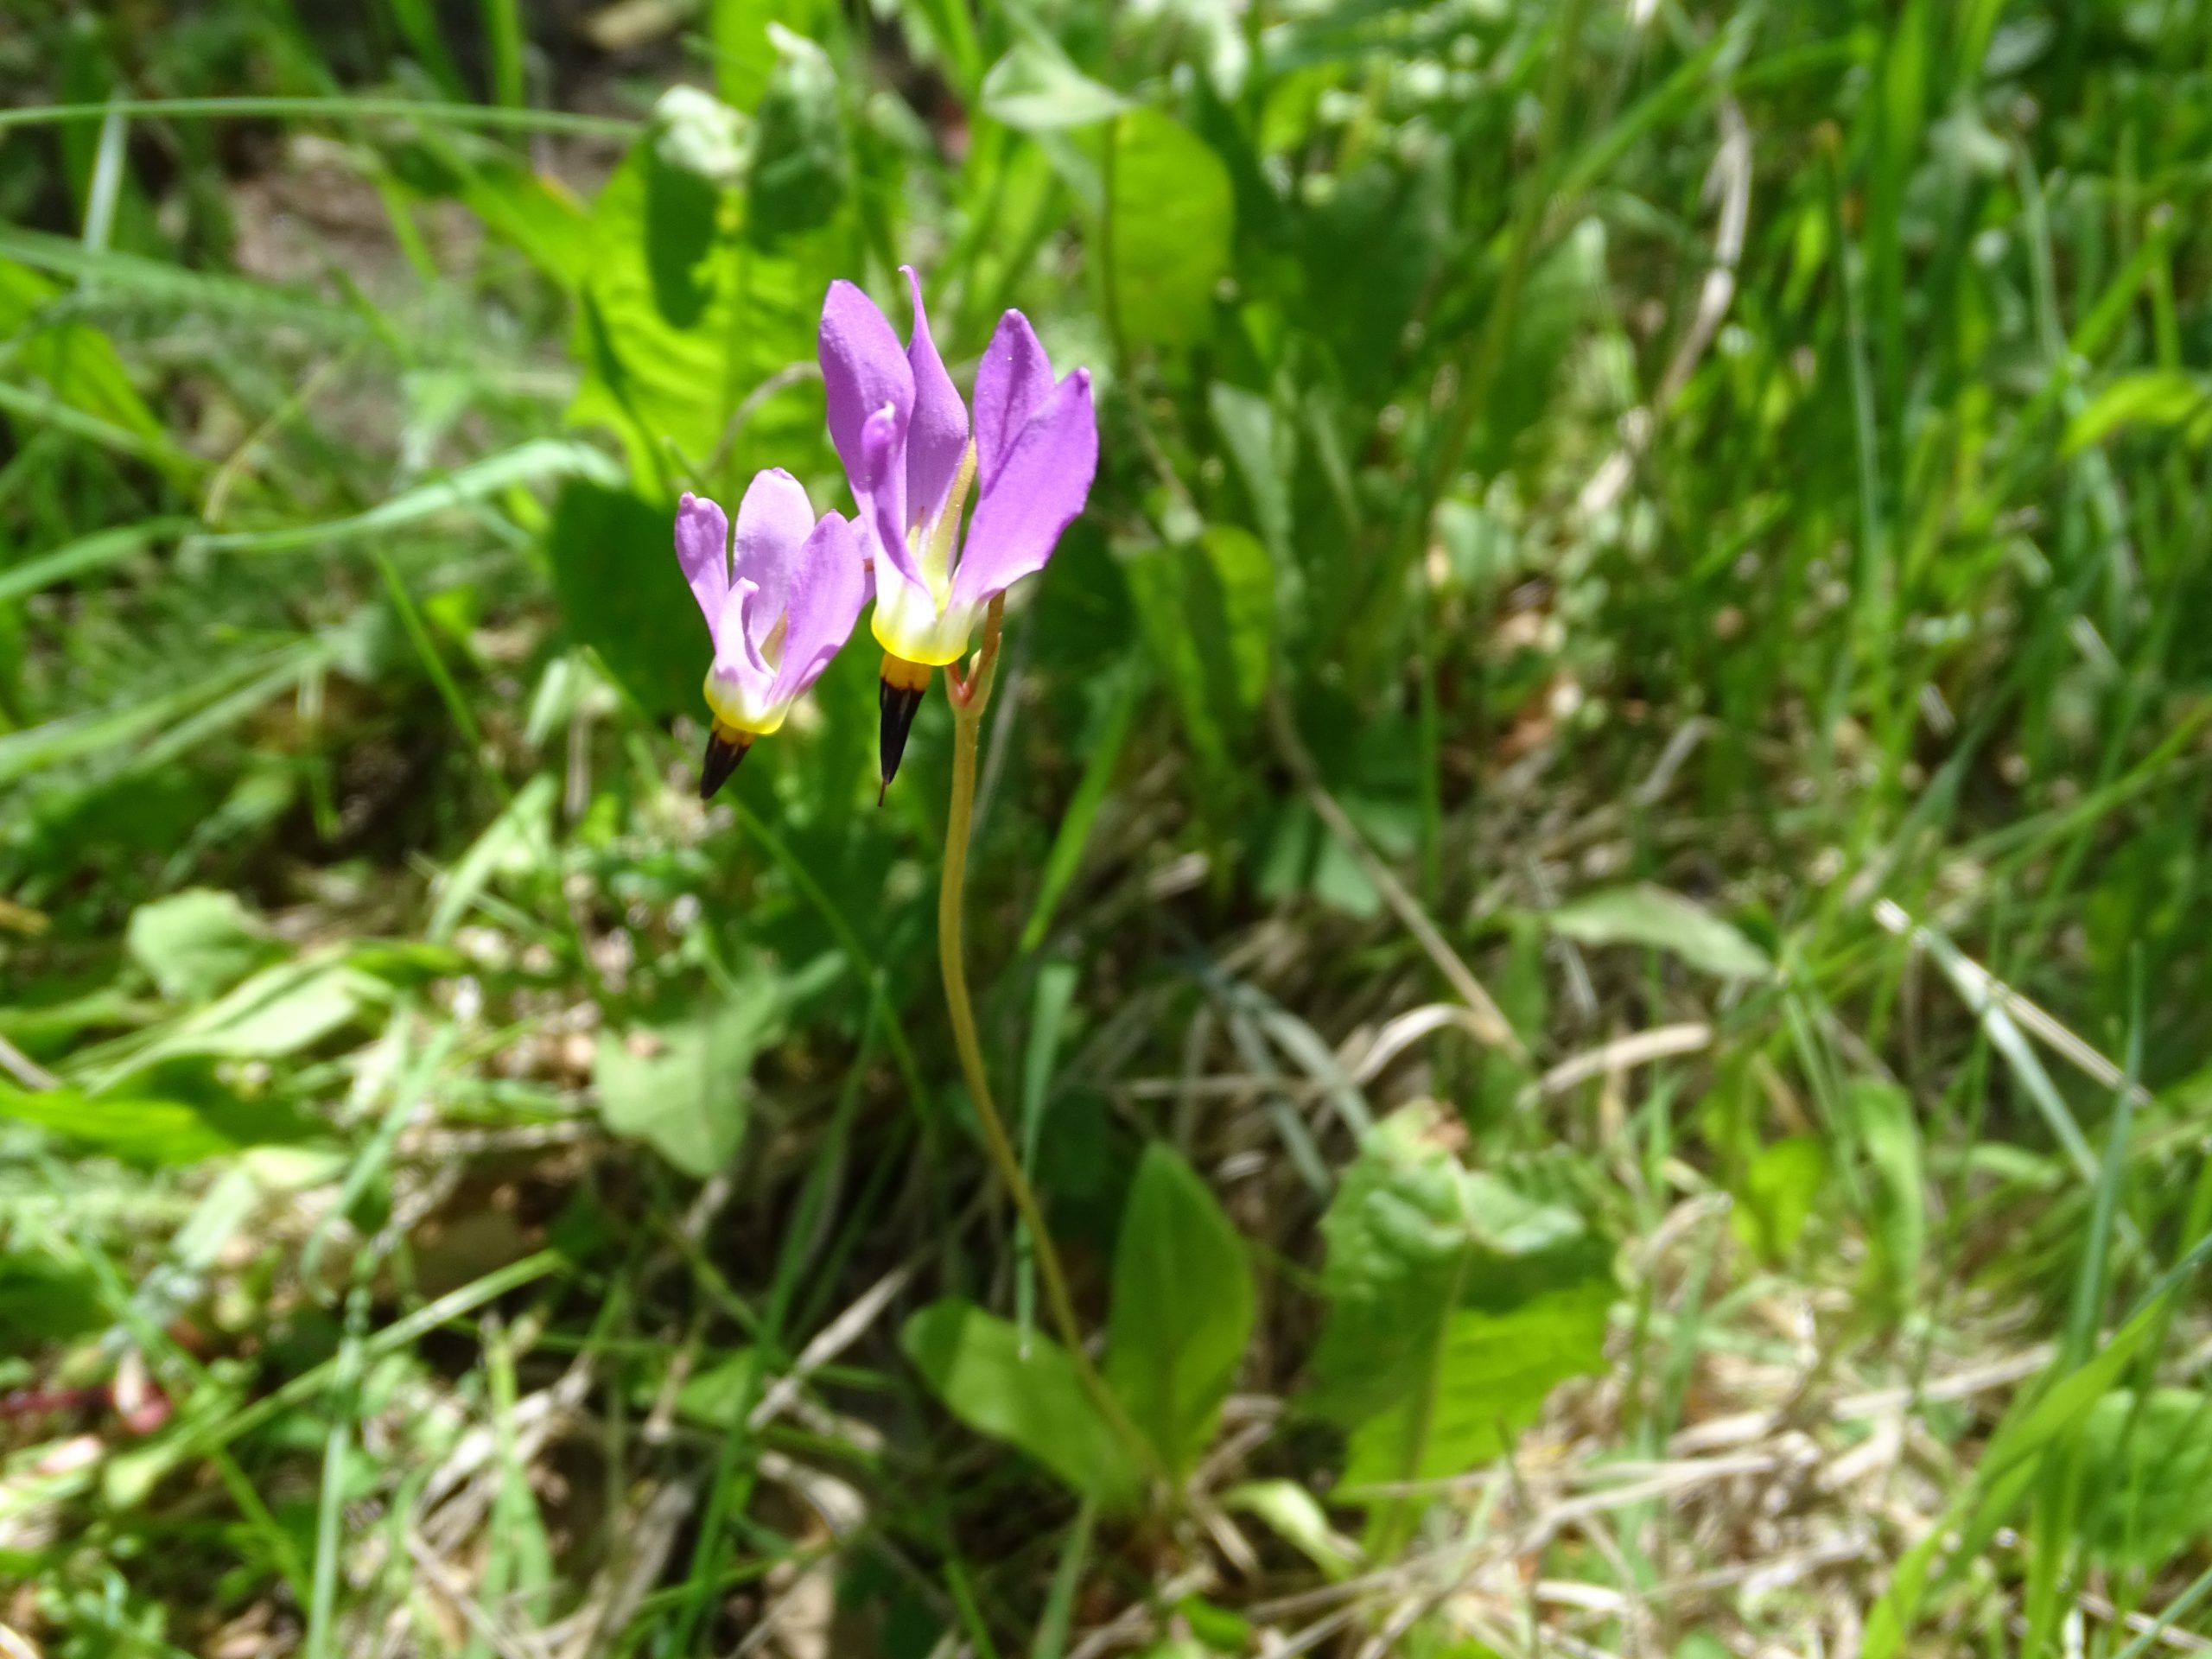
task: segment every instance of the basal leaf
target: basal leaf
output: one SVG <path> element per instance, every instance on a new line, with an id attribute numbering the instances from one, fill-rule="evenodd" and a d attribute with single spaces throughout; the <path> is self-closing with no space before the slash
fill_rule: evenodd
<path id="1" fill-rule="evenodd" d="M 836 72 L 820 47 L 779 27 L 770 31 L 779 54 L 758 111 L 747 220 L 747 236 L 763 246 L 830 222 L 841 211 L 848 187 L 848 149 Z"/>
<path id="2" fill-rule="evenodd" d="M 702 1179 L 721 1170 L 736 1153 L 748 1117 L 753 1058 L 781 1025 L 782 1002 L 766 982 L 758 980 L 733 996 L 715 1001 L 677 1018 L 638 1022 L 601 1033 L 593 1071 L 601 1116 L 612 1131 L 645 1141 L 684 1173 Z"/>
<path id="3" fill-rule="evenodd" d="M 1216 788 L 1226 791 L 1233 783 L 1232 746 L 1243 738 L 1264 692 L 1271 657 L 1274 613 L 1274 570 L 1266 551 L 1251 534 L 1232 525 L 1214 525 L 1195 543 L 1179 548 L 1148 550 L 1124 562 L 1125 575 L 1145 639 L 1166 680 L 1192 742 Z"/>
<path id="4" fill-rule="evenodd" d="M 1129 107 L 1128 99 L 1111 88 L 1085 76 L 1046 39 L 1019 41 L 985 75 L 981 89 L 984 111 L 993 118 L 1018 130 L 1031 132 L 1057 130 L 1092 124 L 1120 114 Z"/>
<path id="5" fill-rule="evenodd" d="M 1351 1432 L 1349 1480 L 1377 1485 L 1453 1474 L 1501 1450 L 1506 1437 L 1532 1419 L 1554 1382 L 1602 1363 L 1605 1314 L 1614 1295 L 1607 1251 L 1573 1211 L 1527 1196 L 1499 1178 L 1463 1169 L 1445 1143 L 1439 1109 L 1427 1102 L 1401 1109 L 1367 1134 L 1322 1224 L 1327 1251 L 1323 1277 L 1329 1316 L 1311 1363 L 1313 1410 Z M 1402 1541 L 1416 1513 L 1409 1503 L 1381 1499 L 1370 1519 L 1370 1549 L 1386 1554 Z"/>
<path id="6" fill-rule="evenodd" d="M 1112 1509 L 1131 1507 L 1141 1491 L 1141 1472 L 1084 1391 L 1065 1351 L 1039 1332 L 1024 1338 L 1015 1326 L 957 1297 L 932 1303 L 908 1320 L 901 1334 L 901 1347 L 938 1397 L 969 1427 L 1026 1452 L 1078 1493 Z"/>
<path id="7" fill-rule="evenodd" d="M 230 891 L 190 888 L 144 905 L 131 913 L 124 940 L 130 955 L 171 1001 L 202 1001 L 236 983 L 276 950 L 264 928 Z"/>
<path id="8" fill-rule="evenodd" d="M 1735 1235 L 1769 1263 L 1779 1264 L 1789 1261 L 1827 1184 L 1830 1170 L 1824 1145 L 1817 1136 L 1787 1136 L 1758 1150 L 1746 1164 L 1730 1218 Z"/>
<path id="9" fill-rule="evenodd" d="M 1514 1434 L 1534 1421 L 1554 1385 L 1567 1378 L 1599 1369 L 1613 1287 L 1608 1280 L 1588 1279 L 1535 1297 L 1501 1313 L 1462 1307 L 1445 1319 L 1436 1361 L 1440 1381 L 1432 1397 L 1415 1390 L 1363 1422 L 1353 1432 L 1343 1484 L 1347 1492 L 1363 1485 L 1449 1477 L 1504 1452 Z"/>
<path id="10" fill-rule="evenodd" d="M 1235 213 L 1230 181 L 1219 158 L 1195 135 L 1156 109 L 1139 108 L 1119 116 L 1111 131 L 1109 283 L 1112 311 L 1131 343 L 1173 346 L 1192 343 L 1210 333 L 1214 289 L 1228 270 Z"/>
<path id="11" fill-rule="evenodd" d="M 316 1126 L 283 1104 L 242 1099 L 201 1066 L 189 1063 L 156 1066 L 97 1092 L 73 1087 L 29 1092 L 0 1080 L 0 1117 L 38 1125 L 85 1152 L 105 1155 L 144 1169 L 179 1166 L 259 1145 L 296 1144 L 312 1136 Z"/>
<path id="12" fill-rule="evenodd" d="M 217 1001 L 166 1030 L 134 1063 L 142 1065 L 178 1056 L 207 1056 L 235 1058 L 270 1058 L 296 1053 L 320 1041 L 391 998 L 390 986 L 350 964 L 339 951 L 266 968 L 246 978 Z"/>
<path id="13" fill-rule="evenodd" d="M 1164 1142 L 1148 1146 L 1131 1187 L 1115 1255 L 1106 1376 L 1116 1395 L 1176 1477 L 1186 1474 L 1209 1444 L 1252 1330 L 1255 1297 L 1243 1242 L 1203 1179 Z"/>
<path id="14" fill-rule="evenodd" d="M 671 550 L 673 511 L 620 489 L 571 480 L 557 499 L 546 545 L 556 593 L 572 635 L 597 652 L 607 668 L 647 712 L 657 717 L 702 709 L 701 688 L 713 652 L 707 626 L 682 578 Z"/>
<path id="15" fill-rule="evenodd" d="M 569 417 L 613 426 L 629 446 L 633 476 L 657 483 L 667 475 L 666 442 L 694 459 L 709 455 L 740 392 L 731 378 L 729 343 L 735 305 L 725 259 L 714 258 L 713 231 L 724 209 L 723 194 L 697 175 L 664 163 L 650 143 L 640 143 L 601 189 L 592 207 L 588 233 L 594 253 L 582 287 L 575 351 L 587 372 Z"/>

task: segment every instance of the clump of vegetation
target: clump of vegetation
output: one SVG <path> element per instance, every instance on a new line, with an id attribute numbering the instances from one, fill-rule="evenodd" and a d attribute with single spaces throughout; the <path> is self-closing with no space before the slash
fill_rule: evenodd
<path id="1" fill-rule="evenodd" d="M 2212 16 L 2191 3 L 1691 5 L 1599 0 L 708 3 L 317 8 L 171 3 L 0 22 L 0 1652 L 60 1655 L 2150 1655 L 2212 1643 L 2208 975 L 2212 561 L 2206 554 Z M 958 692 L 858 631 L 801 697 L 703 702 L 714 640 L 671 547 L 678 505 L 785 468 L 816 513 L 858 514 L 816 332 L 837 278 L 910 327 L 909 265 L 961 397 L 1009 309 L 1096 409 L 1096 478 L 1043 569 L 967 619 Z"/>

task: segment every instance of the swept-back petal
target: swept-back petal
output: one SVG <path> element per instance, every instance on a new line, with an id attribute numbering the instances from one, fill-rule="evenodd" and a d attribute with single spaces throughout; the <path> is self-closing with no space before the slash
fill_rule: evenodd
<path id="1" fill-rule="evenodd" d="M 780 718 L 771 711 L 776 671 L 766 663 L 755 640 L 767 632 L 774 619 L 762 618 L 757 588 L 748 580 L 736 581 L 725 601 L 716 630 L 717 648 L 705 684 L 707 700 L 718 720 L 741 731 L 772 729 Z"/>
<path id="2" fill-rule="evenodd" d="M 721 619 L 715 627 L 715 678 L 741 688 L 753 696 L 764 696 L 777 673 L 761 653 L 761 642 L 774 624 L 774 618 L 763 615 L 760 590 L 749 581 L 730 583 L 730 597 L 721 602 Z"/>
<path id="3" fill-rule="evenodd" d="M 709 625 L 711 633 L 716 633 L 729 588 L 729 526 L 722 508 L 710 499 L 686 493 L 682 496 L 674 521 L 674 546 L 683 575 Z"/>
<path id="4" fill-rule="evenodd" d="M 812 527 L 815 518 L 804 487 L 785 469 L 770 467 L 755 474 L 741 503 L 735 524 L 733 576 L 738 582 L 750 581 L 758 590 L 759 599 L 747 612 L 747 622 L 763 633 L 752 636 L 755 645 L 786 607 L 794 563 Z"/>
<path id="5" fill-rule="evenodd" d="M 977 367 L 975 388 L 975 434 L 977 448 L 977 482 L 983 493 L 988 493 L 1000 467 L 1026 425 L 1056 388 L 1050 363 L 1027 317 L 1019 309 L 1005 312 Z"/>
<path id="6" fill-rule="evenodd" d="M 931 337 L 918 279 L 911 267 L 902 267 L 912 295 L 913 327 L 906 354 L 913 380 L 914 397 L 907 435 L 906 463 L 906 508 L 910 524 L 931 524 L 942 507 L 969 436 L 968 415 Z"/>
<path id="7" fill-rule="evenodd" d="M 865 487 L 861 481 L 862 432 L 870 417 L 888 404 L 899 411 L 902 424 L 914 401 L 914 376 L 893 328 L 872 300 L 853 283 L 841 279 L 832 282 L 825 296 L 818 331 L 819 362 L 824 378 L 829 429 L 835 446 L 856 492 Z"/>
<path id="8" fill-rule="evenodd" d="M 877 553 L 917 584 L 923 581 L 907 541 L 904 503 L 903 454 L 906 442 L 906 417 L 895 406 L 887 404 L 870 416 L 863 426 L 860 444 L 861 470 L 850 473 L 864 540 L 872 540 Z"/>
<path id="9" fill-rule="evenodd" d="M 779 702 L 797 697 L 809 688 L 849 637 L 868 592 L 863 543 L 849 520 L 834 512 L 824 516 L 809 536 L 794 564 L 786 634 L 772 696 Z"/>
<path id="10" fill-rule="evenodd" d="M 1083 510 L 1096 467 L 1097 436 L 1088 371 L 1077 368 L 1035 411 L 1004 456 L 996 474 L 983 491 L 971 521 L 950 594 L 954 606 L 979 604 L 1045 564 L 1065 529 Z"/>

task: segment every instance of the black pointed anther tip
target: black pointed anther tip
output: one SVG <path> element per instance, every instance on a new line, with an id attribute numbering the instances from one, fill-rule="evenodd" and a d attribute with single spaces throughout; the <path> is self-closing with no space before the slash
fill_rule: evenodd
<path id="1" fill-rule="evenodd" d="M 882 680 L 878 687 L 880 715 L 880 785 L 879 804 L 898 769 L 914 720 L 925 694 L 926 686 L 912 690 L 903 689 Z"/>
<path id="2" fill-rule="evenodd" d="M 749 752 L 750 741 L 734 742 L 722 736 L 719 731 L 710 731 L 703 759 L 699 792 L 702 802 L 709 801 L 734 772 Z"/>

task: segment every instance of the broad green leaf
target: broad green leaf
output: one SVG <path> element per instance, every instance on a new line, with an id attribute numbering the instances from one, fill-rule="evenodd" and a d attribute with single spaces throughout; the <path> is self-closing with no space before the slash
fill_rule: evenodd
<path id="1" fill-rule="evenodd" d="M 8 341 L 7 365 L 13 378 L 27 376 L 44 383 L 60 402 L 110 425 L 152 440 L 164 436 L 163 425 L 138 394 L 111 339 L 99 328 L 63 311 L 48 320 L 40 314 L 61 297 L 60 285 L 14 261 L 0 260 L 0 341 Z"/>
<path id="2" fill-rule="evenodd" d="M 563 184 L 503 157 L 471 165 L 460 180 L 455 195 L 492 232 L 516 248 L 563 288 L 573 292 L 582 281 L 593 257 L 587 212 Z"/>
<path id="3" fill-rule="evenodd" d="M 740 111 L 752 111 L 760 105 L 780 56 L 771 28 L 819 40 L 836 19 L 836 0 L 713 0 L 708 10 L 708 27 L 721 98 Z"/>
<path id="4" fill-rule="evenodd" d="M 754 137 L 747 234 L 763 247 L 830 222 L 842 208 L 848 187 L 848 146 L 836 73 L 822 48 L 776 25 L 768 30 L 779 54 L 759 109 Z"/>
<path id="5" fill-rule="evenodd" d="M 1338 176 L 1323 200 L 1301 213 L 1308 327 L 1333 349 L 1344 381 L 1362 396 L 1380 398 L 1389 386 L 1407 325 L 1440 277 L 1453 233 L 1452 172 L 1448 146 L 1431 145 L 1421 161 L 1405 164 L 1377 160 Z"/>
<path id="6" fill-rule="evenodd" d="M 721 1430 L 740 1428 L 740 1415 L 758 1402 L 760 1385 L 759 1351 L 749 1346 L 729 1354 L 715 1363 L 695 1371 L 678 1388 L 677 1412 L 688 1421 Z"/>
<path id="7" fill-rule="evenodd" d="M 940 1401 L 968 1427 L 1026 1452 L 1080 1494 L 1116 1510 L 1133 1507 L 1141 1488 L 1141 1471 L 1084 1391 L 1065 1351 L 1040 1332 L 1024 1338 L 1014 1326 L 958 1298 L 944 1298 L 908 1319 L 901 1336 L 902 1349 Z"/>
<path id="8" fill-rule="evenodd" d="M 333 953 L 276 965 L 254 973 L 214 1002 L 162 1033 L 133 1063 L 142 1065 L 173 1057 L 198 1055 L 237 1058 L 270 1058 L 300 1052 L 359 1018 L 368 1008 L 390 1001 L 391 987 Z"/>
<path id="9" fill-rule="evenodd" d="M 230 891 L 190 888 L 140 906 L 132 914 L 124 933 L 126 948 L 134 961 L 151 977 L 163 996 L 173 1001 L 202 1001 L 220 994 L 277 951 L 265 928 Z"/>
<path id="10" fill-rule="evenodd" d="M 981 88 L 984 113 L 1008 126 L 1029 132 L 1058 130 L 1090 124 L 1116 117 L 1129 108 L 1129 101 L 1115 90 L 1084 75 L 1047 38 L 1020 41 L 986 73 Z"/>
<path id="11" fill-rule="evenodd" d="M 1761 978 L 1772 972 L 1772 964 L 1761 950 L 1733 926 L 1676 893 L 1648 883 L 1592 893 L 1549 913 L 1546 919 L 1553 932 L 1589 945 L 1632 944 L 1668 951 L 1694 969 L 1722 978 Z"/>
<path id="12" fill-rule="evenodd" d="M 804 474 L 824 447 L 819 382 L 798 379 L 753 410 L 711 478 L 692 473 L 715 461 L 741 404 L 782 371 L 813 363 L 823 272 L 855 264 L 848 213 L 817 232 L 786 231 L 772 251 L 737 233 L 746 212 L 741 193 L 646 142 L 637 146 L 594 200 L 589 229 L 594 256 L 583 287 L 573 349 L 586 370 L 569 419 L 607 425 L 625 439 L 633 480 L 645 494 L 673 498 L 680 486 L 726 491 L 733 504 L 755 465 L 775 463 Z"/>
<path id="13" fill-rule="evenodd" d="M 1229 269 L 1234 218 L 1232 188 L 1226 168 L 1211 149 L 1190 131 L 1156 109 L 1139 108 L 1119 116 L 1111 130 L 1110 191 L 1106 208 L 1110 217 L 1107 278 L 1111 314 L 1130 343 L 1172 346 L 1191 344 L 1210 334 L 1214 289 Z"/>
<path id="14" fill-rule="evenodd" d="M 1830 1170 L 1824 1146 L 1817 1136 L 1789 1136 L 1758 1149 L 1745 1167 L 1730 1217 L 1736 1236 L 1771 1265 L 1785 1262 L 1794 1255 L 1800 1237 L 1827 1185 Z"/>
<path id="15" fill-rule="evenodd" d="M 2212 1532 L 2212 1396 L 2188 1388 L 2158 1388 L 2143 1396 L 2126 1388 L 2109 1391 L 2089 1410 L 2084 1427 L 2084 1465 L 2092 1477 L 2085 1484 L 2082 1529 L 2084 1543 L 2110 1564 L 2147 1569 L 2160 1568 L 2187 1546 Z"/>
<path id="16" fill-rule="evenodd" d="M 593 1073 L 602 1118 L 613 1132 L 643 1140 L 686 1174 L 703 1179 L 724 1169 L 739 1147 L 749 1113 L 751 1066 L 756 1053 L 781 1027 L 782 1001 L 764 979 L 728 997 L 710 1002 L 678 1018 L 601 1031 Z"/>
<path id="17" fill-rule="evenodd" d="M 1202 1179 L 1165 1142 L 1148 1146 L 1131 1186 L 1116 1245 L 1105 1375 L 1128 1414 L 1178 1478 L 1188 1473 L 1210 1443 L 1253 1328 L 1254 1294 L 1243 1242 Z"/>
<path id="18" fill-rule="evenodd" d="M 605 666 L 647 713 L 657 718 L 703 709 L 702 688 L 713 652 L 707 626 L 674 559 L 671 542 L 673 512 L 621 490 L 575 480 L 563 489 L 546 540 L 554 588 L 572 636 L 595 650 Z"/>
<path id="19" fill-rule="evenodd" d="M 0 1081 L 0 1118 L 38 1125 L 81 1149 L 143 1168 L 175 1167 L 256 1146 L 296 1143 L 311 1135 L 315 1126 L 285 1106 L 241 1099 L 205 1072 L 167 1066 L 124 1080 L 110 1091 L 91 1092 L 74 1087 L 28 1092 Z"/>
<path id="20" fill-rule="evenodd" d="M 2124 427 L 2135 426 L 2166 428 L 2185 425 L 2212 405 L 2212 384 L 2202 377 L 2177 370 L 2152 370 L 2123 375 L 2104 388 L 2069 422 L 2063 450 L 2070 454 L 2099 442 Z"/>
<path id="21" fill-rule="evenodd" d="M 1274 570 L 1263 547 L 1248 532 L 1231 525 L 1214 525 L 1195 543 L 1179 548 L 1148 550 L 1126 561 L 1123 567 L 1145 639 L 1167 683 L 1192 743 L 1217 789 L 1232 782 L 1232 747 L 1247 731 L 1266 686 L 1274 624 Z"/>
<path id="22" fill-rule="evenodd" d="M 1433 1392 L 1415 1390 L 1358 1425 L 1352 1433 L 1343 1485 L 1348 1494 L 1363 1486 L 1448 1477 L 1505 1452 L 1513 1434 L 1534 1421 L 1553 1387 L 1563 1379 L 1601 1370 L 1605 1329 L 1615 1288 L 1608 1280 L 1592 1278 L 1535 1297 L 1501 1313 L 1459 1307 L 1445 1320 L 1434 1360 L 1438 1382 Z"/>
<path id="23" fill-rule="evenodd" d="M 1542 416 L 1569 355 L 1589 320 L 1603 312 L 1605 245 L 1603 222 L 1592 217 L 1573 228 L 1537 262 L 1522 289 L 1481 423 L 1480 437 L 1470 460 L 1484 472 L 1504 465 L 1513 441 Z"/>
<path id="24" fill-rule="evenodd" d="M 1502 1449 L 1505 1436 L 1532 1420 L 1557 1380 L 1601 1366 L 1605 1316 L 1614 1294 L 1608 1251 L 1573 1211 L 1529 1197 L 1494 1175 L 1465 1170 L 1448 1150 L 1438 1108 L 1426 1102 L 1401 1109 L 1367 1134 L 1322 1224 L 1328 1318 L 1311 1363 L 1313 1410 L 1351 1432 L 1350 1479 L 1376 1484 L 1453 1475 Z M 1415 1513 L 1410 1505 L 1379 1499 L 1370 1523 L 1370 1550 L 1385 1554 L 1402 1542 Z"/>
<path id="25" fill-rule="evenodd" d="M 741 391 L 732 377 L 730 334 L 738 321 L 728 254 L 712 258 L 716 229 L 734 212 L 729 195 L 698 175 L 665 163 L 650 143 L 639 144 L 601 189 L 591 209 L 589 231 L 595 254 L 583 285 L 575 350 L 586 372 L 569 418 L 615 427 L 629 445 L 633 478 L 666 488 L 669 442 L 685 456 L 702 461 L 711 453 Z"/>

